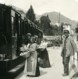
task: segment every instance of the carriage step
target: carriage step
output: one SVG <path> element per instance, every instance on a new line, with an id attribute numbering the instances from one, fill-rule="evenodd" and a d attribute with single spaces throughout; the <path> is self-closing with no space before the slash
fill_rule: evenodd
<path id="1" fill-rule="evenodd" d="M 12 69 L 8 71 L 8 77 L 10 78 L 14 78 L 15 77 L 23 71 L 24 67 L 24 63 L 20 63 L 22 64 L 18 65 Z"/>

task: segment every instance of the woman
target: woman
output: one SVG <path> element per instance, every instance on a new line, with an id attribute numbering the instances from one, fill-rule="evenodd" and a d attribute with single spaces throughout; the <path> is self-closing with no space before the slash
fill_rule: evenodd
<path id="1" fill-rule="evenodd" d="M 40 75 L 39 67 L 38 63 L 38 59 L 37 55 L 38 55 L 36 50 L 37 48 L 37 44 L 35 42 L 35 37 L 31 37 L 31 43 L 29 47 L 29 51 L 30 55 L 26 60 L 24 72 L 27 76 L 34 77 L 36 77 Z"/>
<path id="2" fill-rule="evenodd" d="M 46 47 L 48 47 L 43 43 L 42 42 L 37 50 L 39 53 L 39 66 L 44 68 L 48 68 L 52 66 L 50 64 L 48 52 Z"/>

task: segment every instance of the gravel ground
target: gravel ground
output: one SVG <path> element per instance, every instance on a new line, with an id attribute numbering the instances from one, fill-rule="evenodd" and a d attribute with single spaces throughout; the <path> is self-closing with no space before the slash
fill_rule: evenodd
<path id="1" fill-rule="evenodd" d="M 64 77 L 62 76 L 63 70 L 62 59 L 60 55 L 61 51 L 61 47 L 56 47 L 52 48 L 54 47 L 50 47 L 46 49 L 48 50 L 48 52 L 51 65 L 51 68 L 40 68 L 40 73 L 42 74 L 38 77 L 33 78 L 35 77 L 31 78 L 33 77 L 27 77 L 22 73 L 14 79 L 69 79 L 69 76 Z"/>

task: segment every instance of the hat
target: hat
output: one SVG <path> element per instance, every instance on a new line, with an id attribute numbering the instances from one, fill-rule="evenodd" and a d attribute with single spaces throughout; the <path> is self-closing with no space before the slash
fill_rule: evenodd
<path id="1" fill-rule="evenodd" d="M 69 30 L 64 30 L 64 34 L 67 33 L 69 34 Z"/>
<path id="2" fill-rule="evenodd" d="M 33 36 L 36 38 L 38 38 L 38 36 L 36 35 Z"/>
<path id="3" fill-rule="evenodd" d="M 31 33 L 27 33 L 27 36 L 31 36 Z"/>

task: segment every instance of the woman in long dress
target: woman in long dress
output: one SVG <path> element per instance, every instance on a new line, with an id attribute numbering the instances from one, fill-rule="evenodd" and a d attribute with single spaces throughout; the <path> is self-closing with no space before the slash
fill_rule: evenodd
<path id="1" fill-rule="evenodd" d="M 43 43 L 44 44 L 40 44 L 39 48 L 37 50 L 39 53 L 39 66 L 43 68 L 47 68 L 51 67 L 49 59 L 48 51 L 47 50 L 47 46 Z"/>
<path id="2" fill-rule="evenodd" d="M 40 74 L 38 62 L 38 55 L 36 50 L 37 48 L 37 44 L 35 42 L 35 38 L 33 37 L 31 37 L 31 43 L 29 47 L 29 51 L 30 55 L 31 56 L 27 57 L 25 64 L 25 67 L 24 72 L 27 76 L 34 77 L 41 75 Z"/>

